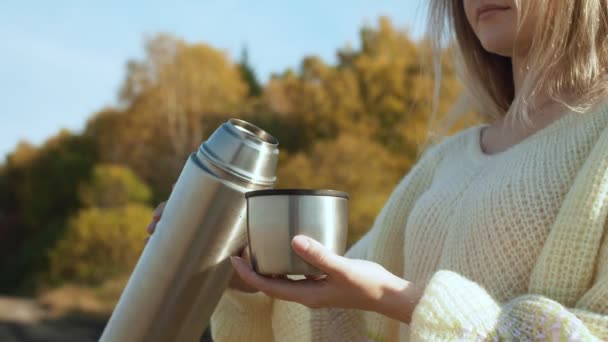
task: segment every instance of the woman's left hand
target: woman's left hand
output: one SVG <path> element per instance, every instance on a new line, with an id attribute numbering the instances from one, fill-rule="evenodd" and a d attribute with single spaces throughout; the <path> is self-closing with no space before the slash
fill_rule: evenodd
<path id="1" fill-rule="evenodd" d="M 318 242 L 310 238 L 300 235 L 292 239 L 292 247 L 297 254 L 309 263 L 323 271 L 327 276 L 321 279 L 305 279 L 301 280 L 281 279 L 265 277 L 257 274 L 239 257 L 230 258 L 234 267 L 244 281 L 268 295 L 283 300 L 297 302 L 312 308 L 322 308 L 329 307 L 358 309 L 377 312 L 406 323 L 410 323 L 412 313 L 422 294 L 422 290 L 411 283 L 391 273 L 377 263 L 364 260 L 358 260 L 345 258 L 331 252 Z"/>

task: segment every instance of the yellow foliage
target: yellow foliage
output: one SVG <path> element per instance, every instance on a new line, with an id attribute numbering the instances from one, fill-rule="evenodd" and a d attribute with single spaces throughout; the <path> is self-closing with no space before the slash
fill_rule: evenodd
<path id="1" fill-rule="evenodd" d="M 95 166 L 91 180 L 81 185 L 79 189 L 80 200 L 82 205 L 86 207 L 95 207 L 106 208 L 119 207 L 131 203 L 145 203 L 149 201 L 151 197 L 151 192 L 147 185 L 140 180 L 129 168 L 119 165 L 105 164 L 101 164 Z"/>
<path id="2" fill-rule="evenodd" d="M 316 144 L 309 154 L 298 153 L 283 162 L 278 171 L 278 187 L 322 188 L 346 191 L 351 195 L 349 206 L 349 244 L 355 241 L 368 230 L 389 194 L 412 162 L 406 155 L 396 155 L 390 153 L 380 145 L 364 137 L 349 135 L 343 135 L 332 141 L 322 141 Z"/>
<path id="3" fill-rule="evenodd" d="M 74 217 L 69 220 L 66 234 L 50 252 L 49 275 L 53 281 L 71 281 L 89 283 L 96 283 L 113 276 L 129 271 L 134 265 L 144 247 L 145 225 L 152 215 L 152 209 L 140 204 L 129 204 L 123 207 L 106 209 L 95 208 L 83 209 Z"/>
<path id="4" fill-rule="evenodd" d="M 226 53 L 203 43 L 190 44 L 169 35 L 159 35 L 146 41 L 146 57 L 142 60 L 129 61 L 126 78 L 121 91 L 121 99 L 126 105 L 125 111 L 118 117 L 107 117 L 105 121 L 114 121 L 116 139 L 113 144 L 100 146 L 102 156 L 121 155 L 120 162 L 125 163 L 143 179 L 154 188 L 168 191 L 178 175 L 189 153 L 196 151 L 200 143 L 222 122 L 229 118 L 243 107 L 247 98 L 248 86 L 242 78 L 238 65 L 230 61 Z M 103 124 L 102 120 L 90 124 Z M 116 160 L 103 160 L 103 162 L 116 162 Z M 116 144 L 122 152 L 116 151 Z M 108 154 L 106 150 L 115 150 Z"/>

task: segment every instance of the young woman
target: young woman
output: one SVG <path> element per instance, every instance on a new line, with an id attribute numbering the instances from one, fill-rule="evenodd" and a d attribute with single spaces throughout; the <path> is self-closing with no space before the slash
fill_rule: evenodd
<path id="1" fill-rule="evenodd" d="M 437 45 L 446 41 L 442 34 L 446 26 L 455 37 L 468 92 L 478 111 L 492 118 L 492 124 L 469 128 L 431 147 L 396 188 L 369 232 L 342 257 L 332 254 L 315 241 L 302 236 L 295 237 L 291 245 L 299 255 L 328 274 L 324 279 L 289 280 L 265 278 L 254 273 L 242 258 L 232 257 L 233 265 L 240 276 L 226 292 L 211 321 L 215 341 L 300 341 L 495 340 L 608 340 L 608 107 L 602 106 L 608 90 L 608 3 L 604 0 L 486 0 L 432 0 L 430 27 Z M 261 291 L 255 294 L 242 291 L 252 287 Z"/>

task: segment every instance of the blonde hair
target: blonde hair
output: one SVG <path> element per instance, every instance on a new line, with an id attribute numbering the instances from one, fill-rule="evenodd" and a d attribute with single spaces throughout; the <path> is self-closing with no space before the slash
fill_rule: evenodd
<path id="1" fill-rule="evenodd" d="M 562 103 L 574 111 L 585 112 L 607 95 L 608 86 L 608 2 L 604 0 L 539 0 L 527 1 L 515 0 L 518 16 L 518 29 L 528 13 L 534 13 L 538 17 L 532 28 L 532 41 L 523 63 L 526 73 L 519 91 L 515 94 L 512 72 L 511 59 L 490 53 L 484 49 L 468 22 L 465 13 L 463 0 L 431 0 L 429 11 L 429 31 L 434 53 L 435 91 L 435 102 L 438 102 L 441 77 L 441 54 L 446 42 L 454 42 L 457 55 L 459 73 L 473 108 L 484 117 L 495 118 L 511 116 L 527 119 L 529 114 L 534 108 L 533 98 L 541 92 Z M 450 115 L 459 115 L 462 110 L 455 109 Z"/>

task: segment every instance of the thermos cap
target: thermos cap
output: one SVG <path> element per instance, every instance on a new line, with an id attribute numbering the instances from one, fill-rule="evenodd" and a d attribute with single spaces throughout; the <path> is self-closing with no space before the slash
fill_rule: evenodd
<path id="1" fill-rule="evenodd" d="M 201 144 L 199 151 L 207 160 L 216 166 L 247 181 L 255 184 L 272 186 L 276 180 L 275 174 L 278 157 L 278 139 L 256 126 L 245 121 L 237 119 L 230 119 L 214 132 L 209 139 Z"/>

